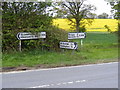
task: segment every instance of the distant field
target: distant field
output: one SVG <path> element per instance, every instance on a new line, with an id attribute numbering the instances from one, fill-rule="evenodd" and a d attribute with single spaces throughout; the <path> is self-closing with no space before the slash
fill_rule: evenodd
<path id="1" fill-rule="evenodd" d="M 88 26 L 87 24 L 86 26 L 87 32 L 92 31 L 96 31 L 105 32 L 108 30 L 103 26 L 107 25 L 111 30 L 112 31 L 117 31 L 117 25 L 118 21 L 115 19 L 94 19 L 93 23 L 91 24 L 93 25 Z M 70 22 L 66 19 L 54 19 L 53 21 L 53 25 L 59 26 L 58 27 L 66 30 L 67 31 L 72 31 L 70 27 L 72 26 L 68 25 L 69 23 Z"/>

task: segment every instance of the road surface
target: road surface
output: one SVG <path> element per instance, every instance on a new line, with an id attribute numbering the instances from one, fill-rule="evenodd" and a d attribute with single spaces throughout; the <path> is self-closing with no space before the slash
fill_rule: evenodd
<path id="1" fill-rule="evenodd" d="M 64 67 L 58 68 L 46 69 L 32 70 L 28 71 L 4 73 L 2 75 L 2 88 L 118 88 L 118 63 L 116 62 L 112 63 L 97 64 L 85 65 L 78 66 Z"/>

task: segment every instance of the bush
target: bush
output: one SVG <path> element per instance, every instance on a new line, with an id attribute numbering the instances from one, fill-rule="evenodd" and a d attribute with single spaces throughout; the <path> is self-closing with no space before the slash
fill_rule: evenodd
<path id="1" fill-rule="evenodd" d="M 40 28 L 39 28 L 35 31 L 43 32 L 41 31 L 45 31 L 47 36 L 46 37 L 45 39 L 33 40 L 27 40 L 23 41 L 23 44 L 24 48 L 23 46 L 24 50 L 26 50 L 24 49 L 29 50 L 35 48 L 42 50 L 57 51 L 61 50 L 60 49 L 59 46 L 59 42 L 62 41 L 66 41 L 67 39 L 67 32 L 64 30 L 57 28 L 59 27 L 52 26 L 51 27 L 42 29 Z"/>
<path id="2" fill-rule="evenodd" d="M 62 41 L 67 41 L 67 36 L 68 38 L 67 34 L 68 35 L 66 31 L 58 28 L 59 27 L 52 26 L 52 27 L 47 30 L 46 29 L 47 37 L 45 41 L 45 44 L 48 49 L 51 50 L 56 50 L 54 51 L 59 50 L 60 50 L 59 46 L 59 42 Z"/>
<path id="3" fill-rule="evenodd" d="M 29 40 L 22 40 L 22 50 L 27 50 L 38 49 L 43 50 L 41 49 L 47 50 L 58 51 L 60 50 L 59 46 L 59 42 L 62 41 L 67 41 L 67 32 L 64 30 L 57 28 L 59 27 L 52 26 L 50 26 L 46 28 L 41 28 L 41 27 L 37 29 L 32 29 L 34 28 L 29 29 L 29 31 L 27 29 L 24 31 L 32 32 L 40 32 L 45 31 L 47 35 L 46 38 L 47 39 L 43 39 Z M 17 36 L 12 33 L 9 33 L 9 35 L 3 34 L 4 35 L 3 46 L 3 51 L 7 51 L 16 50 L 18 51 L 19 40 L 15 37 Z"/>
<path id="4" fill-rule="evenodd" d="M 106 28 L 108 32 L 111 32 L 111 30 L 108 25 L 103 26 Z"/>

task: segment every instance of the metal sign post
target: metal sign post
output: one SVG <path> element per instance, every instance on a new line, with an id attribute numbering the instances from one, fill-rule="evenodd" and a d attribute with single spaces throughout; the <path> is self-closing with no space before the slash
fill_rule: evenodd
<path id="1" fill-rule="evenodd" d="M 40 32 L 36 33 L 26 32 L 20 32 L 17 34 L 17 38 L 20 40 L 35 39 L 44 38 L 46 38 L 46 32 Z"/>
<path id="2" fill-rule="evenodd" d="M 86 33 L 82 32 L 78 32 L 76 33 L 68 33 L 68 39 L 81 39 L 86 38 Z"/>
<path id="3" fill-rule="evenodd" d="M 80 49 L 84 48 L 83 47 L 83 39 L 80 39 Z"/>
<path id="4" fill-rule="evenodd" d="M 22 50 L 21 49 L 21 44 L 22 46 L 21 42 L 22 43 L 20 39 L 19 41 L 19 49 L 20 53 Z"/>
<path id="5" fill-rule="evenodd" d="M 84 32 L 76 32 L 72 33 L 68 33 L 68 39 L 80 39 L 80 44 L 82 48 L 83 45 L 83 40 L 82 39 L 86 38 L 86 33 Z"/>
<path id="6" fill-rule="evenodd" d="M 83 46 L 83 40 L 81 38 L 81 46 Z"/>
<path id="7" fill-rule="evenodd" d="M 67 49 L 71 49 L 75 50 L 79 47 L 78 46 L 76 42 L 60 42 L 60 48 Z"/>
<path id="8" fill-rule="evenodd" d="M 42 42 L 42 44 L 44 40 L 43 39 L 46 38 L 46 32 L 40 32 L 36 33 L 38 32 L 33 33 L 29 32 L 19 32 L 17 35 L 18 40 L 19 38 L 19 49 L 20 53 L 22 50 L 22 46 L 21 48 L 22 44 L 22 42 L 21 44 L 22 40 L 24 40 L 37 39 L 42 38 Z M 42 48 L 43 50 L 43 47 Z"/>

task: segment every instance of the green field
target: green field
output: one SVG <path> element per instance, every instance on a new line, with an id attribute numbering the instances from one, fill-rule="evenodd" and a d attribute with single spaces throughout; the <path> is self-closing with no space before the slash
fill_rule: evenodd
<path id="1" fill-rule="evenodd" d="M 80 40 L 72 40 L 78 42 L 79 46 L 79 47 L 78 51 L 69 50 L 65 50 L 61 49 L 61 52 L 47 51 L 35 50 L 29 51 L 17 52 L 12 52 L 6 53 L 4 52 L 2 56 L 2 63 L 3 67 L 16 67 L 20 66 L 35 67 L 53 67 L 60 66 L 77 65 L 88 64 L 93 63 L 97 63 L 110 62 L 117 61 L 118 59 L 118 44 L 117 39 L 118 41 L 117 35 L 112 33 L 102 33 L 96 32 L 92 33 L 88 32 L 87 35 L 86 39 L 83 39 L 83 46 L 80 46 Z"/>

